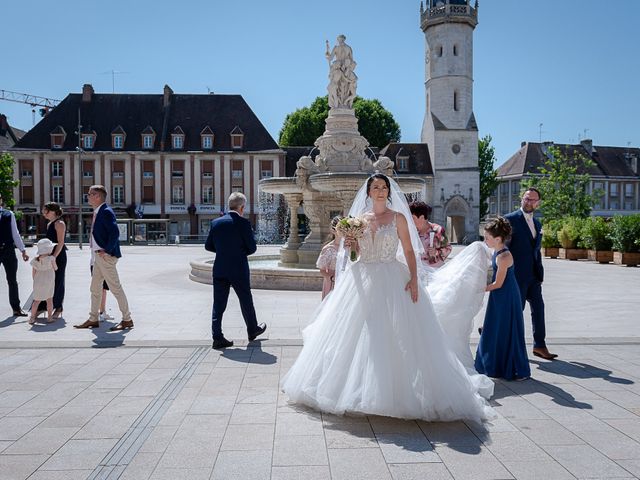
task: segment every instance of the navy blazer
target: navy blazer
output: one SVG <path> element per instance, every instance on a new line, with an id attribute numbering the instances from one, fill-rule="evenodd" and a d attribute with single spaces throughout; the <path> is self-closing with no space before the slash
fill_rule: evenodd
<path id="1" fill-rule="evenodd" d="M 541 252 L 541 246 L 542 230 L 541 223 L 534 217 L 533 221 L 537 234 L 535 239 L 533 238 L 528 224 L 521 209 L 517 210 L 504 216 L 512 226 L 512 237 L 508 245 L 510 251 L 514 259 L 514 273 L 519 284 L 527 284 L 533 281 L 543 282 L 544 273 Z"/>
<path id="2" fill-rule="evenodd" d="M 121 254 L 119 243 L 120 232 L 117 225 L 116 216 L 112 208 L 105 203 L 99 209 L 94 222 L 92 233 L 98 245 L 108 254 L 115 257 L 120 258 Z"/>
<path id="3" fill-rule="evenodd" d="M 247 256 L 253 254 L 257 249 L 250 222 L 234 211 L 232 211 L 212 221 L 205 245 L 206 250 L 216 253 L 213 270 L 213 277 L 230 278 L 244 278 L 248 279 L 250 274 Z"/>

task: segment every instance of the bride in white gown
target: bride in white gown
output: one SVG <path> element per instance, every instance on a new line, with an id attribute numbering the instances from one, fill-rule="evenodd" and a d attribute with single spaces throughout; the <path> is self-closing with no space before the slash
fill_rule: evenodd
<path id="1" fill-rule="evenodd" d="M 491 396 L 491 381 L 483 375 L 471 375 L 459 361 L 440 326 L 429 297 L 419 280 L 416 258 L 422 247 L 405 199 L 396 183 L 381 174 L 374 174 L 359 191 L 350 212 L 351 216 L 364 216 L 369 222 L 364 235 L 359 241 L 360 258 L 354 263 L 338 258 L 336 287 L 316 311 L 314 320 L 303 332 L 304 347 L 293 366 L 283 379 L 282 388 L 291 401 L 335 414 L 356 413 L 435 421 L 449 421 L 463 419 L 479 421 L 494 418 L 495 414 L 482 395 Z"/>

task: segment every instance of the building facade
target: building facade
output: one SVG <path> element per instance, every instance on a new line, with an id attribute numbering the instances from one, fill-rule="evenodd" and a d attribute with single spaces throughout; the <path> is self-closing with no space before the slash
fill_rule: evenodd
<path id="1" fill-rule="evenodd" d="M 603 193 L 598 202 L 592 209 L 591 215 L 598 216 L 628 215 L 640 212 L 640 148 L 595 146 L 591 140 L 583 140 L 579 145 L 555 144 L 551 142 L 523 142 L 519 150 L 497 169 L 499 185 L 489 199 L 489 215 L 503 215 L 520 207 L 521 183 L 523 179 L 538 174 L 539 168 L 543 166 L 549 154 L 549 149 L 553 147 L 559 148 L 569 159 L 573 155 L 580 155 L 591 159 L 595 165 L 586 172 L 591 176 L 590 192 L 599 191 Z"/>
<path id="2" fill-rule="evenodd" d="M 40 234 L 44 229 L 39 209 L 48 201 L 57 201 L 66 212 L 69 232 L 77 235 L 82 217 L 83 233 L 87 235 L 92 216 L 86 193 L 90 185 L 103 184 L 109 193 L 108 200 L 120 218 L 164 219 L 169 222 L 169 236 L 202 236 L 208 232 L 209 223 L 226 209 L 226 199 L 232 191 L 242 191 L 247 197 L 246 215 L 255 224 L 260 202 L 258 182 L 261 178 L 284 174 L 285 155 L 240 95 L 197 94 L 176 94 L 166 85 L 162 94 L 96 94 L 90 85 L 85 85 L 81 94 L 70 94 L 18 142 L 11 150 L 16 162 L 15 176 L 20 183 L 15 192 L 16 207 L 23 212 L 23 228 L 35 225 Z"/>

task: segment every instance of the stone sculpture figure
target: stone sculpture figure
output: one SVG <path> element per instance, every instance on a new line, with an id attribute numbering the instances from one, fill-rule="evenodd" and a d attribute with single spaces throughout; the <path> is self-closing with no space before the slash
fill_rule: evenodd
<path id="1" fill-rule="evenodd" d="M 328 103 L 331 108 L 352 108 L 356 93 L 357 76 L 354 72 L 357 63 L 354 61 L 351 47 L 345 43 L 346 37 L 340 34 L 337 38 L 337 44 L 329 51 L 329 41 L 326 41 L 326 57 L 330 65 L 328 93 Z"/>

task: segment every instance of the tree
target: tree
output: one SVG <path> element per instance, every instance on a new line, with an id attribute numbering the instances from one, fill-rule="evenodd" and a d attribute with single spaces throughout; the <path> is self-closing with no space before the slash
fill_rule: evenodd
<path id="1" fill-rule="evenodd" d="M 540 210 L 544 217 L 550 219 L 557 219 L 569 216 L 584 218 L 588 217 L 593 206 L 604 192 L 598 190 L 588 193 L 587 189 L 592 179 L 588 172 L 595 164 L 592 160 L 576 150 L 566 152 L 557 147 L 550 147 L 544 163 L 533 176 L 523 180 L 522 185 L 523 190 L 529 187 L 536 187 L 541 192 L 541 203 Z"/>
<path id="2" fill-rule="evenodd" d="M 327 96 L 316 98 L 310 106 L 299 109 L 287 115 L 279 135 L 279 145 L 284 146 L 308 146 L 313 145 L 316 139 L 322 135 L 325 129 L 325 121 L 329 112 L 329 108 Z M 380 101 L 376 99 L 364 99 L 359 96 L 355 98 L 353 105 L 355 114 L 358 119 L 358 127 L 362 136 L 366 138 L 371 146 L 381 148 L 394 141 L 399 141 L 401 135 L 399 126 L 390 112 L 384 108 Z"/>
<path id="3" fill-rule="evenodd" d="M 19 182 L 13 179 L 14 167 L 15 162 L 11 154 L 5 152 L 0 154 L 0 196 L 3 200 L 4 205 L 11 210 L 15 203 L 13 196 L 13 189 L 17 186 Z"/>
<path id="4" fill-rule="evenodd" d="M 487 135 L 478 141 L 478 164 L 480 176 L 480 219 L 482 219 L 488 214 L 489 210 L 488 200 L 500 182 L 497 179 L 497 171 L 493 168 L 496 160 L 494 147 L 490 145 L 492 139 L 491 135 Z"/>

